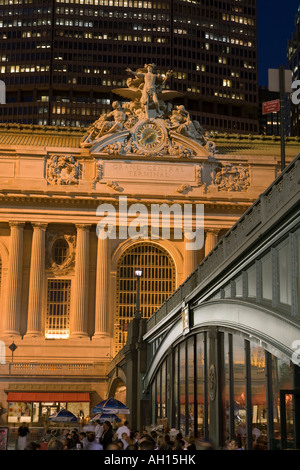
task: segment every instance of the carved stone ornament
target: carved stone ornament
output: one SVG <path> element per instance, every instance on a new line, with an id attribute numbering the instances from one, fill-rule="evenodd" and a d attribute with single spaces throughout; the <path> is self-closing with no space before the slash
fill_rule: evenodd
<path id="1" fill-rule="evenodd" d="M 250 184 L 249 171 L 246 167 L 241 164 L 237 165 L 231 163 L 227 163 L 216 170 L 214 175 L 212 171 L 213 184 L 217 187 L 219 191 L 246 191 Z"/>
<path id="2" fill-rule="evenodd" d="M 191 185 L 187 184 L 182 184 L 177 190 L 178 193 L 186 194 L 187 193 L 193 189 Z"/>
<path id="3" fill-rule="evenodd" d="M 50 270 L 52 273 L 57 275 L 66 274 L 74 269 L 75 265 L 76 239 L 76 235 L 57 233 L 46 232 L 46 269 Z M 68 247 L 65 259 L 59 264 L 55 261 L 54 250 L 55 243 L 60 240 L 64 240 L 68 245 Z"/>
<path id="4" fill-rule="evenodd" d="M 216 373 L 214 364 L 213 363 L 210 367 L 209 372 L 208 382 L 209 388 L 209 396 L 211 401 L 214 401 L 216 396 L 216 388 L 217 384 L 216 379 Z"/>
<path id="5" fill-rule="evenodd" d="M 78 184 L 79 180 L 81 176 L 81 166 L 75 159 L 72 155 L 53 155 L 48 158 L 46 165 L 46 178 L 48 183 L 52 185 L 71 185 Z"/>
<path id="6" fill-rule="evenodd" d="M 189 158 L 195 156 L 201 156 L 208 157 L 216 152 L 215 145 L 210 139 L 209 135 L 197 121 L 191 119 L 190 115 L 183 105 L 173 106 L 171 100 L 183 95 L 175 91 L 164 89 L 165 84 L 173 72 L 169 71 L 164 75 L 158 73 L 155 64 L 146 64 L 143 68 L 136 70 L 126 69 L 130 76 L 127 81 L 127 88 L 112 89 L 113 93 L 130 100 L 124 103 L 114 101 L 110 112 L 101 115 L 87 130 L 80 143 L 81 147 L 91 149 L 91 153 L 99 153 L 113 155 L 129 155 L 136 154 L 144 156 L 172 156 L 182 158 Z"/>
<path id="7" fill-rule="evenodd" d="M 124 189 L 120 186 L 119 185 L 116 181 L 110 181 L 106 183 L 107 185 L 108 186 L 112 188 L 113 189 L 118 192 L 122 192 L 123 190 Z"/>
<path id="8" fill-rule="evenodd" d="M 92 181 L 91 182 L 91 188 L 94 189 L 95 189 L 96 184 L 101 181 L 103 177 L 104 171 L 103 163 L 101 162 L 96 161 L 95 170 L 95 175 Z"/>

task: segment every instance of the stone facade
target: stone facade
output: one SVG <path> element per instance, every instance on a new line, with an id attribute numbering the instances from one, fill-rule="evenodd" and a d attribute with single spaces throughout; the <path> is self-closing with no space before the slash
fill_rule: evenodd
<path id="1" fill-rule="evenodd" d="M 169 239 L 147 240 L 171 258 L 174 268 L 173 288 L 179 287 L 219 240 L 276 177 L 280 170 L 280 142 L 266 141 L 250 136 L 242 139 L 238 136 L 209 136 L 190 120 L 185 108 L 172 108 L 167 101 L 159 101 L 160 108 L 156 109 L 152 94 L 141 105 L 132 100 L 124 106 L 114 103 L 112 116 L 106 116 L 92 129 L 43 128 L 34 126 L 2 125 L 0 129 L 0 248 L 1 269 L 0 339 L 5 345 L 6 362 L 0 365 L 2 380 L 0 402 L 6 406 L 6 391 L 18 388 L 20 382 L 26 383 L 29 390 L 50 384 L 71 391 L 83 387 L 91 392 L 91 406 L 105 397 L 107 390 L 107 372 L 109 363 L 116 353 L 116 322 L 119 297 L 119 278 L 120 260 L 131 247 L 144 241 L 127 237 L 113 239 L 97 237 L 96 227 L 100 220 L 97 210 L 99 204 L 111 204 L 119 217 L 120 197 L 126 198 L 127 207 L 142 203 L 147 208 L 155 204 L 204 205 L 205 225 L 205 245 L 197 251 L 187 251 L 185 239 L 176 239 L 172 231 Z M 61 324 L 52 325 L 49 319 L 54 292 L 58 287 L 64 292 L 66 313 L 60 315 Z M 296 141 L 287 146 L 287 161 L 291 160 L 300 150 Z M 117 218 L 118 229 L 125 229 L 132 223 L 132 214 L 123 227 L 121 218 Z M 8 347 L 13 340 L 18 347 L 11 365 L 11 353 Z"/>

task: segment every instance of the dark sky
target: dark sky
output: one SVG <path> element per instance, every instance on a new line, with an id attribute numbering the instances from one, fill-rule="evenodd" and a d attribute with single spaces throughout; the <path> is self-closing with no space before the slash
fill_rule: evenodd
<path id="1" fill-rule="evenodd" d="M 257 0 L 258 18 L 258 57 L 259 85 L 268 86 L 268 68 L 279 68 L 280 65 L 286 65 L 286 54 L 287 42 L 291 37 L 294 27 L 294 18 L 300 4 L 300 0 Z"/>

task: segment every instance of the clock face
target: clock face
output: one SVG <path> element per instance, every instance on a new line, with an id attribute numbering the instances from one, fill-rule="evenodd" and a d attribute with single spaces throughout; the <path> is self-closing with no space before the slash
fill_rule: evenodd
<path id="1" fill-rule="evenodd" d="M 145 122 L 140 124 L 136 130 L 136 141 L 139 147 L 140 147 L 144 150 L 152 151 L 153 150 L 157 150 L 164 145 L 164 133 L 161 127 L 154 122 Z"/>

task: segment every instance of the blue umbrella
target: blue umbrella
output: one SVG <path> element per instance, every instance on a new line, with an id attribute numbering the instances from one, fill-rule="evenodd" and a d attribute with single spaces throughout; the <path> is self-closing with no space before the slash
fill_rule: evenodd
<path id="1" fill-rule="evenodd" d="M 74 414 L 67 410 L 63 409 L 62 408 L 59 412 L 49 417 L 49 421 L 58 422 L 78 422 L 78 419 Z"/>
<path id="2" fill-rule="evenodd" d="M 130 411 L 128 407 L 120 401 L 113 398 L 109 398 L 109 399 L 104 400 L 96 405 L 92 410 L 93 415 L 94 414 L 98 413 L 115 414 L 130 414 Z"/>
<path id="3" fill-rule="evenodd" d="M 118 416 L 114 414 L 103 413 L 99 413 L 93 417 L 92 421 L 94 421 L 99 420 L 101 424 L 105 421 L 108 421 L 113 422 L 111 421 L 119 422 L 121 421 L 120 418 L 116 417 Z"/>

